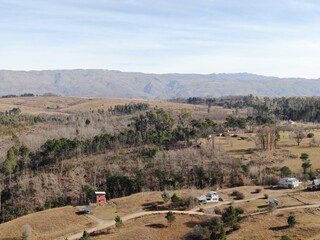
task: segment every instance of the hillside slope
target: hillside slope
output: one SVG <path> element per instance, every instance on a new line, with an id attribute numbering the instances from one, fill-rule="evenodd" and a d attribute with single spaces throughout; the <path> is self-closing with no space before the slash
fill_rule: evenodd
<path id="1" fill-rule="evenodd" d="M 226 74 L 210 74 L 206 75 L 196 74 L 151 74 L 102 70 L 55 70 L 33 71 L 14 71 L 2 70 L 0 73 L 0 85 L 1 83 L 0 95 L 30 93 L 38 94 L 51 93 L 66 96 L 83 96 L 113 98 L 135 98 L 166 99 L 178 97 L 187 97 L 196 96 L 203 97 L 207 96 L 214 97 L 230 95 L 246 95 L 251 94 L 261 96 L 314 96 L 320 94 L 320 79 L 284 78 L 268 77 L 246 73 Z"/>
<path id="2" fill-rule="evenodd" d="M 68 206 L 60 208 L 47 210 L 27 215 L 11 221 L 6 223 L 0 224 L 0 239 L 16 240 L 21 239 L 22 233 L 22 227 L 26 224 L 30 225 L 32 229 L 32 239 L 36 240 L 45 239 L 53 239 L 62 235 L 72 232 L 82 231 L 84 229 L 94 226 L 95 222 L 87 216 L 81 215 L 76 214 L 77 211 L 74 207 Z"/>

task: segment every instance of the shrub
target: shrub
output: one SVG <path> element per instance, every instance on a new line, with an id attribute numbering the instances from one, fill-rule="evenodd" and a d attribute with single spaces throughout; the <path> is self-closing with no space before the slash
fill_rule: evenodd
<path id="1" fill-rule="evenodd" d="M 215 208 L 215 210 L 214 208 L 215 214 L 220 215 L 222 215 L 223 211 L 219 208 Z"/>
<path id="2" fill-rule="evenodd" d="M 120 216 L 116 216 L 114 220 L 115 222 L 115 226 L 118 228 L 116 229 L 120 229 L 122 226 L 122 220 Z"/>
<path id="3" fill-rule="evenodd" d="M 291 176 L 292 172 L 289 167 L 285 166 L 280 169 L 281 175 L 283 177 L 287 177 Z"/>
<path id="4" fill-rule="evenodd" d="M 290 215 L 287 220 L 288 225 L 291 227 L 292 227 L 296 224 L 296 220 L 294 215 Z"/>
<path id="5" fill-rule="evenodd" d="M 169 211 L 166 215 L 165 217 L 167 220 L 171 228 L 172 223 L 175 221 L 175 216 L 173 212 L 171 211 Z"/>
<path id="6" fill-rule="evenodd" d="M 307 138 L 311 138 L 314 137 L 314 133 L 308 133 L 307 136 Z"/>
<path id="7" fill-rule="evenodd" d="M 245 198 L 245 195 L 242 193 L 236 190 L 232 192 L 231 196 L 234 196 L 236 198 L 234 199 L 240 200 Z"/>
<path id="8" fill-rule="evenodd" d="M 269 195 L 268 194 L 264 194 L 264 199 L 268 199 L 269 197 Z"/>
<path id="9" fill-rule="evenodd" d="M 241 167 L 243 172 L 245 176 L 248 176 L 250 172 L 249 170 L 249 166 L 247 165 L 242 165 Z"/>
<path id="10" fill-rule="evenodd" d="M 175 194 L 177 193 L 174 193 L 171 198 L 172 205 L 175 206 L 181 206 L 182 202 L 182 199 Z"/>
<path id="11" fill-rule="evenodd" d="M 230 226 L 231 228 L 237 223 L 238 219 L 238 215 L 236 210 L 233 206 L 229 206 L 224 212 L 222 216 L 222 219 L 224 223 L 226 226 Z"/>
<path id="12" fill-rule="evenodd" d="M 90 238 L 90 234 L 86 231 L 84 231 L 82 237 L 81 236 L 80 240 L 89 240 Z"/>
<path id="13" fill-rule="evenodd" d="M 240 225 L 239 224 L 235 224 L 233 227 L 234 232 L 235 231 L 240 229 Z"/>
<path id="14" fill-rule="evenodd" d="M 287 235 L 283 235 L 281 238 L 281 240 L 293 240 Z"/>
<path id="15" fill-rule="evenodd" d="M 244 213 L 244 209 L 240 207 L 237 207 L 236 210 L 237 214 L 243 214 Z"/>
<path id="16" fill-rule="evenodd" d="M 260 193 L 262 190 L 261 188 L 257 188 L 255 191 L 256 194 Z"/>
<path id="17" fill-rule="evenodd" d="M 167 203 L 170 199 L 170 195 L 168 191 L 167 193 L 166 189 L 161 195 L 162 198 L 165 203 Z"/>

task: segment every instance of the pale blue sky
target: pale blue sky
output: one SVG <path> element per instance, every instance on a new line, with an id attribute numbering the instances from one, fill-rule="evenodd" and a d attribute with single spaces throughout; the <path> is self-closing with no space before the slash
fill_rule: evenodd
<path id="1" fill-rule="evenodd" d="M 189 72 L 198 73 L 247 72 L 284 77 L 320 77 L 320 0 L 314 0 L 136 0 L 0 0 L 0 50 L 1 54 L 0 69 L 25 70 L 60 69 L 111 69 L 125 71 L 135 71 L 160 73 L 175 72 L 185 73 Z"/>

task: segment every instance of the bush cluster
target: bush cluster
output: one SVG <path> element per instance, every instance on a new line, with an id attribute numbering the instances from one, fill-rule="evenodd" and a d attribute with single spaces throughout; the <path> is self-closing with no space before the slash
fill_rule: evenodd
<path id="1" fill-rule="evenodd" d="M 245 195 L 239 191 L 236 190 L 232 192 L 231 196 L 234 196 L 236 200 L 240 200 L 245 198 Z"/>

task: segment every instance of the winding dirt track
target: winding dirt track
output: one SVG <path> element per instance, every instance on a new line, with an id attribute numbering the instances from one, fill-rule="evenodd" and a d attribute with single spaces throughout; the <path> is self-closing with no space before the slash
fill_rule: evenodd
<path id="1" fill-rule="evenodd" d="M 89 233 L 105 229 L 109 227 L 114 226 L 115 222 L 111 220 L 106 221 L 98 219 L 90 215 L 98 224 L 94 227 L 85 230 Z M 123 222 L 136 218 L 141 217 L 148 215 L 166 213 L 169 211 L 167 210 L 160 211 L 144 211 L 138 212 L 124 216 L 122 219 Z M 194 208 L 188 211 L 177 211 L 173 210 L 172 212 L 178 214 L 194 215 L 209 216 L 216 216 L 213 214 L 207 214 L 199 211 L 199 207 Z M 319 204 L 305 205 L 290 207 L 280 208 L 273 211 L 275 212 L 282 212 L 280 211 L 299 209 L 320 207 L 320 202 Z M 69 240 L 75 240 L 81 238 L 83 234 L 83 230 L 82 232 L 72 233 L 55 239 L 58 240 L 65 240 L 66 238 Z M 227 205 L 231 203 L 230 201 L 226 202 L 220 202 L 213 205 L 212 204 L 202 205 L 201 208 L 204 209 L 211 208 L 216 206 Z M 258 199 L 264 196 L 257 196 L 252 198 L 238 201 L 236 202 L 244 202 Z M 265 214 L 269 211 L 264 211 L 259 213 L 249 214 L 251 215 Z M 310 238 L 310 240 L 316 239 L 314 238 Z"/>

